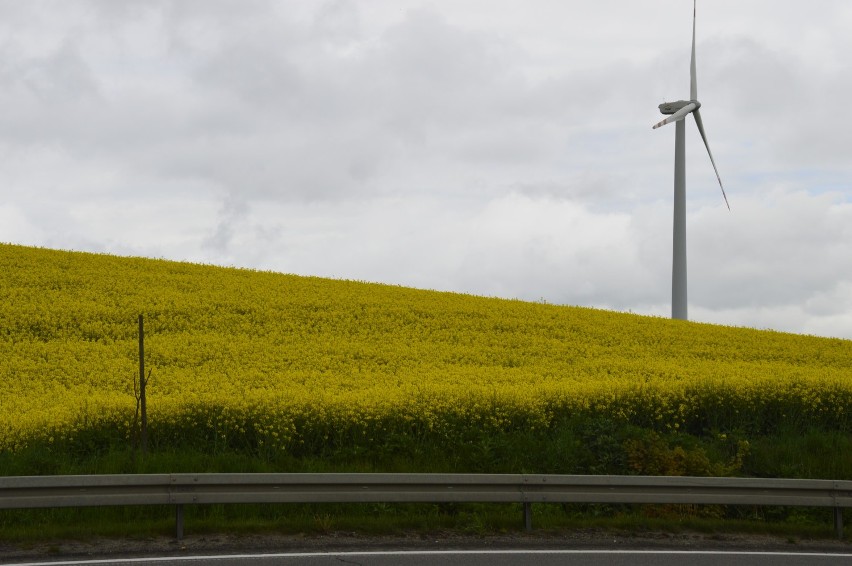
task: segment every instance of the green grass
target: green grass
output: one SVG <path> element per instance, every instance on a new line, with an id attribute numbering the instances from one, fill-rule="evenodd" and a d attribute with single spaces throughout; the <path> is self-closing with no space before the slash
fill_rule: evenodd
<path id="1" fill-rule="evenodd" d="M 413 532 L 487 536 L 524 532 L 522 506 L 518 504 L 272 504 L 266 505 L 226 505 L 186 506 L 185 511 L 185 534 L 189 536 L 222 533 L 241 535 L 272 533 L 282 535 L 303 535 L 312 536 L 343 532 L 364 536 L 402 535 Z M 825 509 L 702 506 L 586 505 L 537 504 L 532 506 L 534 531 L 541 534 L 591 529 L 640 535 L 647 532 L 722 534 L 760 534 L 791 538 L 829 539 L 835 537 L 832 512 Z M 98 537 L 137 538 L 174 535 L 175 516 L 172 506 L 122 508 L 21 510 L 0 512 L 0 540 L 21 544 L 65 539 L 86 540 Z"/>
<path id="2" fill-rule="evenodd" d="M 802 431 L 793 429 L 769 435 L 748 435 L 736 432 L 713 434 L 662 433 L 605 419 L 577 419 L 565 421 L 552 429 L 533 432 L 514 430 L 500 434 L 472 429 L 453 445 L 441 436 L 393 437 L 388 445 L 368 442 L 321 446 L 298 454 L 223 447 L 215 452 L 205 445 L 186 444 L 154 446 L 144 458 L 124 443 L 90 446 L 74 443 L 34 444 L 17 452 L 0 452 L 0 476 L 30 475 L 231 472 L 528 473 L 735 476 L 852 480 L 852 433 L 813 429 Z"/>

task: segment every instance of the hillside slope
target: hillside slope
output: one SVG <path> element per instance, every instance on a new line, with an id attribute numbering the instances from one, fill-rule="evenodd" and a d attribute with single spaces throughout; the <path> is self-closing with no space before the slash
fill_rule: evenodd
<path id="1" fill-rule="evenodd" d="M 82 438 L 130 438 L 135 406 L 133 382 L 137 372 L 137 315 L 146 316 L 146 366 L 152 370 L 149 398 L 152 431 L 159 443 L 208 443 L 211 450 L 218 446 L 296 452 L 318 444 L 370 443 L 396 434 L 456 437 L 467 431 L 549 430 L 564 420 L 587 414 L 664 432 L 679 430 L 701 435 L 741 429 L 761 433 L 784 427 L 852 432 L 852 341 L 708 325 L 587 309 L 165 261 L 38 249 L 2 244 L 0 254 L 0 451 L 15 452 L 35 443 L 72 443 Z"/>

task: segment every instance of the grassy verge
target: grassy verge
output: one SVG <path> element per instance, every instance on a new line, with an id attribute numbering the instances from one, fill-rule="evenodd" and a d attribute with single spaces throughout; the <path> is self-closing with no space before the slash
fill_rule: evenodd
<path id="1" fill-rule="evenodd" d="M 319 535 L 342 532 L 368 536 L 377 535 L 400 535 L 411 532 L 484 536 L 524 532 L 522 509 L 519 504 L 327 504 L 318 505 L 283 504 L 279 505 L 216 505 L 187 507 L 185 518 L 186 532 L 190 535 L 221 533 L 240 534 Z M 533 506 L 533 524 L 536 532 L 547 533 L 586 529 L 640 534 L 649 532 L 723 534 L 762 534 L 794 539 L 830 539 L 835 536 L 830 509 L 739 508 L 679 506 L 574 505 L 537 504 Z M 18 544 L 63 539 L 84 540 L 99 537 L 132 538 L 174 535 L 174 510 L 169 507 L 156 506 L 147 508 L 68 509 L 0 512 L 0 540 Z"/>
<path id="2" fill-rule="evenodd" d="M 212 452 L 188 445 L 154 445 L 154 451 L 143 458 L 126 446 L 89 440 L 82 444 L 35 445 L 15 453 L 0 453 L 0 475 L 95 474 L 207 472 L 277 472 L 520 473 L 687 475 L 852 479 L 852 434 L 835 431 L 795 431 L 747 438 L 744 434 L 667 434 L 602 420 L 587 422 L 567 422 L 551 430 L 534 434 L 518 430 L 500 435 L 470 433 L 454 447 L 440 438 L 396 438 L 388 445 L 318 445 L 297 455 L 265 452 L 254 449 L 222 449 Z M 186 508 L 187 533 L 226 532 L 322 533 L 341 530 L 372 534 L 389 534 L 409 530 L 428 531 L 451 530 L 475 535 L 523 530 L 522 513 L 518 505 L 387 505 L 228 505 L 194 506 Z M 537 529 L 570 529 L 594 527 L 606 529 L 720 532 L 758 532 L 790 537 L 833 537 L 832 510 L 767 507 L 565 505 L 534 505 L 534 523 Z M 126 508 L 18 510 L 0 512 L 0 539 L 11 541 L 42 540 L 99 536 L 129 537 L 171 534 L 174 524 L 173 508 L 156 506 Z"/>
<path id="3" fill-rule="evenodd" d="M 661 432 L 606 419 L 567 420 L 545 430 L 532 431 L 513 429 L 496 432 L 472 427 L 450 438 L 443 434 L 388 434 L 380 438 L 320 440 L 295 450 L 271 450 L 259 444 L 245 443 L 238 446 L 221 445 L 211 448 L 209 444 L 153 438 L 150 452 L 143 458 L 121 438 L 95 432 L 78 435 L 73 442 L 35 443 L 15 452 L 0 452 L 0 476 L 31 475 L 211 472 L 290 472 L 521 473 L 730 476 L 844 479 L 852 479 L 852 431 L 790 428 L 769 434 L 751 434 L 746 431 L 694 434 L 679 432 Z"/>

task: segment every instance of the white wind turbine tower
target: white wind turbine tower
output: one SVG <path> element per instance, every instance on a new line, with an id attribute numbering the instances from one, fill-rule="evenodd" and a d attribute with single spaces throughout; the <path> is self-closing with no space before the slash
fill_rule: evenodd
<path id="1" fill-rule="evenodd" d="M 674 193 L 673 251 L 672 290 L 672 318 L 687 320 L 687 285 L 685 187 L 685 128 L 684 119 L 688 114 L 692 113 L 716 174 L 726 204 L 730 210 L 726 195 L 708 144 L 699 110 L 701 104 L 697 99 L 695 40 L 696 0 L 694 1 L 692 51 L 690 73 L 691 78 L 690 91 L 690 99 L 658 105 L 661 113 L 669 116 L 664 120 L 654 125 L 655 129 L 671 122 L 676 122 Z"/>

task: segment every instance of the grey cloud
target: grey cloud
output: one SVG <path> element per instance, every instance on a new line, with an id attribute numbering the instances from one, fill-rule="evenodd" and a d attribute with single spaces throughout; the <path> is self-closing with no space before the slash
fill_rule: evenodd
<path id="1" fill-rule="evenodd" d="M 361 36 L 360 22 L 360 15 L 356 3 L 351 0 L 328 0 L 317 11 L 313 23 L 315 32 L 323 39 L 340 48 L 344 48 L 349 46 Z"/>
<path id="2" fill-rule="evenodd" d="M 222 167 L 247 173 L 244 190 L 287 198 L 324 198 L 331 194 L 378 190 L 365 184 L 388 169 L 400 169 L 400 159 L 413 168 L 440 155 L 444 160 L 461 161 L 477 157 L 497 163 L 516 157 L 515 144 L 523 148 L 522 136 L 528 137 L 528 146 L 535 146 L 535 137 L 519 126 L 512 126 L 518 132 L 495 131 L 494 112 L 507 102 L 499 94 L 510 81 L 500 69 L 491 41 L 458 30 L 430 12 L 415 12 L 372 44 L 343 55 L 324 50 L 321 45 L 281 39 L 239 38 L 227 42 L 197 64 L 198 88 L 223 92 L 217 111 L 238 116 L 254 125 L 255 154 L 263 155 L 264 166 L 259 168 L 249 153 L 252 140 L 222 132 L 212 145 L 220 147 L 209 171 L 198 169 L 198 175 L 220 177 Z M 355 19 L 351 5 L 339 4 L 346 18 Z M 274 181 L 255 172 L 266 169 L 275 170 Z M 197 161 L 190 156 L 185 171 Z M 331 17 L 321 12 L 319 21 Z"/>
<path id="3" fill-rule="evenodd" d="M 751 140 L 753 148 L 767 153 L 749 161 L 754 165 L 776 167 L 778 163 L 787 163 L 787 171 L 800 167 L 840 167 L 848 171 L 848 147 L 852 147 L 852 118 L 846 113 L 836 111 L 834 101 L 842 99 L 852 87 L 852 74 L 841 72 L 815 74 L 811 68 L 815 62 L 800 57 L 789 47 L 800 39 L 791 37 L 788 43 L 771 49 L 762 43 L 746 37 L 726 37 L 709 42 L 708 50 L 714 54 L 707 67 L 707 83 L 712 84 L 720 106 L 716 111 L 724 122 L 738 125 L 735 130 L 741 140 Z"/>
<path id="4" fill-rule="evenodd" d="M 52 106 L 60 103 L 75 102 L 92 98 L 99 99 L 99 89 L 96 80 L 87 64 L 82 58 L 74 42 L 66 39 L 59 48 L 47 57 L 32 59 L 19 68 L 17 80 L 39 99 Z"/>
<path id="5" fill-rule="evenodd" d="M 89 114 L 103 104 L 103 97 L 96 77 L 83 57 L 74 41 L 67 39 L 44 56 L 31 56 L 22 52 L 20 47 L 7 45 L 0 48 L 0 60 L 4 61 L 0 70 L 0 104 L 11 111 L 0 113 L 0 137 L 30 143 L 42 143 L 46 141 L 67 142 L 79 130 L 86 129 L 79 119 L 80 114 Z"/>
<path id="6" fill-rule="evenodd" d="M 816 197 L 805 194 L 776 191 L 759 199 L 741 199 L 738 211 L 723 221 L 715 220 L 706 211 L 694 218 L 691 227 L 694 232 L 693 257 L 702 259 L 694 262 L 694 288 L 702 297 L 702 305 L 708 308 L 730 309 L 747 307 L 778 308 L 808 300 L 831 291 L 840 281 L 852 282 L 852 264 L 848 260 L 852 251 L 852 207 L 836 194 Z"/>
<path id="7" fill-rule="evenodd" d="M 142 22 L 155 35 L 168 27 L 174 43 L 193 47 L 172 52 L 151 52 L 149 46 L 124 45 L 109 65 L 127 67 L 135 73 L 115 80 L 101 103 L 72 109 L 65 105 L 49 120 L 36 118 L 44 109 L 35 102 L 16 124 L 39 141 L 51 136 L 77 153 L 91 149 L 119 160 L 127 169 L 148 176 L 198 181 L 252 198 L 313 199 L 355 194 L 370 195 L 407 189 L 410 179 L 426 179 L 441 171 L 456 184 L 472 172 L 482 183 L 498 177 L 509 182 L 527 177 L 532 163 L 545 164 L 576 152 L 579 161 L 589 150 L 566 147 L 564 131 L 605 102 L 605 72 L 576 82 L 552 81 L 532 85 L 519 72 L 525 56 L 516 46 L 493 35 L 461 29 L 430 10 L 413 11 L 381 35 L 346 52 L 327 49 L 326 42 L 359 38 L 357 4 L 336 1 L 320 6 L 312 20 L 292 22 L 263 2 L 236 14 L 227 3 L 208 6 L 196 15 L 189 4 L 175 5 L 150 2 Z M 155 56 L 164 70 L 147 82 L 138 73 L 144 61 Z M 138 14 L 103 8 L 116 27 L 131 25 L 124 19 Z M 576 102 L 577 90 L 592 90 L 587 101 Z M 198 40 L 206 33 L 215 40 Z"/>
<path id="8" fill-rule="evenodd" d="M 220 209 L 218 223 L 214 231 L 203 243 L 203 247 L 211 249 L 215 252 L 223 253 L 227 253 L 234 235 L 235 231 L 239 228 L 239 224 L 245 220 L 249 213 L 249 207 L 247 203 L 235 195 L 229 194 L 224 200 Z"/>

